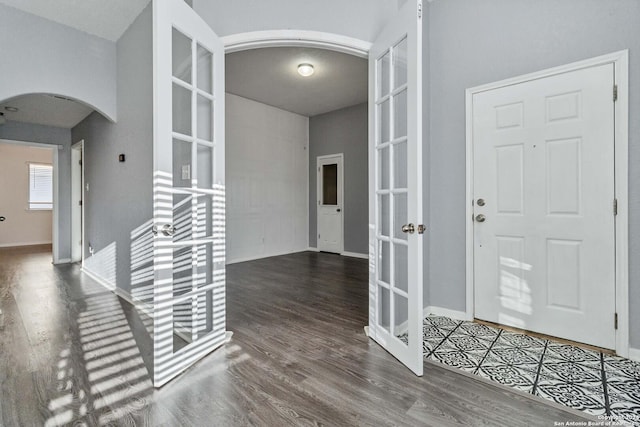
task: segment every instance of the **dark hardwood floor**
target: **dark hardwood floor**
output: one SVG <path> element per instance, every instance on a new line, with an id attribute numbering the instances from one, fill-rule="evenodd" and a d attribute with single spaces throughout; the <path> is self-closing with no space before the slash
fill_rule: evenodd
<path id="1" fill-rule="evenodd" d="M 458 425 L 525 426 L 552 426 L 557 421 L 587 421 L 586 417 L 427 362 L 424 377 L 416 377 L 364 334 L 363 327 L 367 322 L 367 261 L 357 259 L 307 252 L 228 266 L 228 329 L 234 332 L 232 341 L 159 390 L 152 389 L 148 368 L 151 361 L 150 319 L 82 274 L 77 265 L 53 267 L 47 246 L 18 249 L 0 249 L 0 421 L 3 426 L 119 425 L 130 426 L 283 426 L 287 425 L 448 426 Z"/>

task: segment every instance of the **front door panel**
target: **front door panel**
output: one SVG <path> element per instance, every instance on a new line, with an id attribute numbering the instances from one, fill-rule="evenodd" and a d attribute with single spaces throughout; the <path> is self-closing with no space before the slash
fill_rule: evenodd
<path id="1" fill-rule="evenodd" d="M 607 348 L 615 348 L 614 315 L 615 308 L 614 171 L 614 104 L 612 94 L 614 79 L 613 63 L 552 76 L 476 94 L 473 99 L 474 189 L 475 200 L 474 253 L 475 313 L 477 318 Z"/>

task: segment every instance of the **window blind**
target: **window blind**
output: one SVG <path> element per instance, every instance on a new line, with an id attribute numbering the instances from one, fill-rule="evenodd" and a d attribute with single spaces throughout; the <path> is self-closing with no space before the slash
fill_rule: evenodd
<path id="1" fill-rule="evenodd" d="M 34 210 L 53 209 L 53 170 L 51 165 L 39 164 L 33 164 L 29 164 L 29 209 Z"/>

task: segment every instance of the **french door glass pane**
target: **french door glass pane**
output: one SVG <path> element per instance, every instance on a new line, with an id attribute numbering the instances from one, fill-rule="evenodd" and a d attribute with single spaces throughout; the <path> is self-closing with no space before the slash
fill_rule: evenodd
<path id="1" fill-rule="evenodd" d="M 391 284 L 391 274 L 390 270 L 391 256 L 390 250 L 392 245 L 386 241 L 380 241 L 379 268 L 379 280 L 380 280 L 387 284 Z"/>
<path id="2" fill-rule="evenodd" d="M 378 299 L 379 303 L 378 312 L 378 324 L 383 328 L 389 332 L 390 330 L 390 309 L 391 305 L 390 290 L 382 286 L 378 285 Z"/>
<path id="3" fill-rule="evenodd" d="M 409 246 L 397 243 L 394 246 L 394 287 L 403 291 L 406 292 L 408 291 L 407 263 L 408 257 L 408 247 Z"/>
<path id="4" fill-rule="evenodd" d="M 377 60 L 378 86 L 378 98 L 383 97 L 389 93 L 390 89 L 390 66 L 391 60 L 389 51 L 387 51 L 381 58 Z"/>
<path id="5" fill-rule="evenodd" d="M 394 95 L 394 139 L 395 139 L 407 136 L 407 108 L 408 104 L 407 95 L 407 91 L 406 89 Z"/>
<path id="6" fill-rule="evenodd" d="M 393 199 L 394 203 L 394 215 L 393 232 L 393 236 L 398 239 L 407 240 L 407 233 L 402 232 L 402 226 L 408 223 L 407 206 L 408 201 L 407 197 L 407 193 L 394 193 Z"/>
<path id="7" fill-rule="evenodd" d="M 407 187 L 407 142 L 401 142 L 393 145 L 393 149 L 394 176 L 394 189 L 403 189 Z"/>
<path id="8" fill-rule="evenodd" d="M 192 43 L 191 39 L 186 36 L 178 30 L 174 28 L 172 32 L 172 62 L 173 76 L 187 83 L 191 83 L 192 65 L 192 56 L 191 49 Z"/>
<path id="9" fill-rule="evenodd" d="M 198 111 L 197 122 L 197 137 L 202 140 L 207 141 L 213 141 L 213 101 L 201 95 L 197 95 L 197 107 Z"/>
<path id="10" fill-rule="evenodd" d="M 389 237 L 391 236 L 390 231 L 390 200 L 391 196 L 388 194 L 383 194 L 379 196 L 379 208 L 380 214 L 379 219 L 380 233 L 382 236 Z"/>
<path id="11" fill-rule="evenodd" d="M 408 299 L 405 297 L 394 292 L 393 294 L 394 304 L 394 331 L 396 336 L 402 333 L 406 332 L 408 319 Z"/>
<path id="12" fill-rule="evenodd" d="M 378 106 L 379 110 L 379 142 L 382 143 L 387 142 L 391 140 L 390 111 L 390 99 L 387 99 Z"/>
<path id="13" fill-rule="evenodd" d="M 406 37 L 396 45 L 393 50 L 394 85 L 393 86 L 394 90 L 407 83 L 407 39 Z"/>
<path id="14" fill-rule="evenodd" d="M 191 129 L 192 124 L 191 91 L 173 82 L 173 103 L 172 107 L 173 131 L 179 133 L 190 136 L 192 134 Z"/>
<path id="15" fill-rule="evenodd" d="M 173 139 L 173 187 L 192 187 L 192 143 L 176 139 Z"/>
<path id="16" fill-rule="evenodd" d="M 197 46 L 197 59 L 198 65 L 197 69 L 198 89 L 210 94 L 213 94 L 213 55 L 205 48 L 199 45 Z"/>
<path id="17" fill-rule="evenodd" d="M 390 149 L 388 146 L 379 150 L 379 189 L 383 190 L 390 189 L 390 155 L 389 153 Z"/>
<path id="18" fill-rule="evenodd" d="M 193 196 L 185 194 L 172 194 L 173 204 L 173 221 L 172 223 L 175 229 L 175 233 L 173 236 L 173 242 L 188 240 L 192 240 L 192 206 Z M 162 233 L 162 229 L 157 232 Z"/>
<path id="19" fill-rule="evenodd" d="M 203 189 L 209 189 L 213 188 L 213 148 L 208 146 L 198 144 L 197 149 L 197 187 Z"/>
<path id="20" fill-rule="evenodd" d="M 338 204 L 338 197 L 337 193 L 338 185 L 338 164 L 326 164 L 322 166 L 322 204 L 326 206 L 334 206 Z"/>

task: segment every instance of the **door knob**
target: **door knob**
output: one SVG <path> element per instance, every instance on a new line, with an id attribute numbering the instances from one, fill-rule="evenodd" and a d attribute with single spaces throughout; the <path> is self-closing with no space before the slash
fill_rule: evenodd
<path id="1" fill-rule="evenodd" d="M 485 206 L 485 200 L 483 198 L 479 198 L 476 203 L 477 203 L 477 205 L 481 207 L 484 206 Z"/>
<path id="2" fill-rule="evenodd" d="M 176 227 L 172 225 L 168 224 L 165 224 L 162 228 L 162 233 L 166 236 L 172 236 L 174 235 L 176 231 Z"/>
<path id="3" fill-rule="evenodd" d="M 475 218 L 476 222 L 484 222 L 486 219 L 485 215 L 481 214 L 478 214 Z"/>
<path id="4" fill-rule="evenodd" d="M 411 223 L 403 225 L 401 229 L 403 233 L 406 233 L 413 234 L 415 230 L 414 224 Z"/>
<path id="5" fill-rule="evenodd" d="M 336 209 L 337 212 L 341 212 L 341 209 L 339 208 Z"/>
<path id="6" fill-rule="evenodd" d="M 165 224 L 160 231 L 166 236 L 172 236 L 174 235 L 176 231 L 176 227 L 174 226 L 169 224 Z M 152 228 L 152 232 L 156 237 L 158 234 L 158 228 L 155 224 Z"/>
<path id="7" fill-rule="evenodd" d="M 6 220 L 7 219 L 3 216 L 0 216 L 0 222 L 2 222 Z"/>

